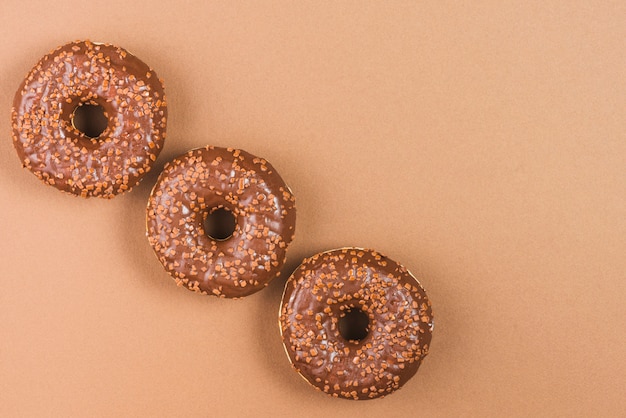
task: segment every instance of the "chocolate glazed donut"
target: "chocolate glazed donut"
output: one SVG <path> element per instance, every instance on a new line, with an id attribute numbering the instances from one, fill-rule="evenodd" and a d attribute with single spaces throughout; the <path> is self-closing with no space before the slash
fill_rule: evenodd
<path id="1" fill-rule="evenodd" d="M 44 56 L 28 74 L 16 93 L 12 110 L 13 142 L 23 166 L 33 172 L 40 180 L 65 192 L 84 197 L 95 196 L 109 198 L 131 189 L 152 166 L 162 148 L 165 136 L 167 112 L 163 86 L 156 73 L 140 60 L 119 47 L 86 41 L 69 43 Z M 99 115 L 104 129 L 80 128 L 77 114 L 88 111 Z"/>
<path id="2" fill-rule="evenodd" d="M 159 177 L 149 199 L 147 210 L 147 233 L 149 241 L 161 263 L 178 284 L 196 292 L 231 298 L 247 296 L 267 286 L 272 279 L 278 276 L 285 260 L 287 247 L 294 238 L 296 214 L 295 198 L 280 176 L 266 160 L 237 149 L 208 146 L 190 151 L 168 163 Z M 205 228 L 205 219 L 217 210 L 228 211 L 234 218 L 235 225 L 231 236 L 222 238 L 209 236 Z"/>
<path id="3" fill-rule="evenodd" d="M 332 396 L 358 400 L 381 397 L 397 390 L 416 373 L 422 360 L 428 353 L 433 327 L 431 304 L 419 282 L 401 265 L 375 251 L 353 248 L 344 248 L 318 254 L 304 261 L 287 281 L 279 313 L 279 323 L 285 350 L 293 366 L 310 384 Z"/>

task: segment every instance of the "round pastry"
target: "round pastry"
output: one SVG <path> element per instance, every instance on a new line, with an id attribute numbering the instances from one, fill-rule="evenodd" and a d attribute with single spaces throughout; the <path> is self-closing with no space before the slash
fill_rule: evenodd
<path id="1" fill-rule="evenodd" d="M 69 43 L 44 56 L 28 74 L 15 95 L 12 111 L 13 142 L 23 166 L 31 171 L 44 182 L 66 192 L 85 197 L 95 196 L 109 198 L 132 188 L 152 166 L 162 148 L 165 136 L 167 110 L 162 82 L 150 67 L 120 47 L 84 41 Z"/>
<path id="2" fill-rule="evenodd" d="M 267 286 L 272 279 L 278 276 L 285 260 L 287 247 L 294 238 L 296 214 L 294 196 L 280 176 L 267 160 L 237 149 L 208 146 L 206 148 L 194 149 L 168 163 L 159 177 L 151 193 L 147 208 L 147 233 L 149 241 L 160 261 L 177 283 L 199 293 L 231 298 L 247 296 Z M 232 229 L 213 233 L 210 222 L 216 214 L 231 219 Z"/>
<path id="3" fill-rule="evenodd" d="M 416 373 L 422 360 L 428 353 L 433 327 L 433 317 L 430 302 L 420 284 L 406 268 L 375 251 L 356 248 L 345 248 L 321 253 L 304 260 L 287 281 L 279 313 L 280 328 L 285 350 L 294 368 L 312 385 L 332 396 L 358 400 L 381 397 L 397 390 Z"/>

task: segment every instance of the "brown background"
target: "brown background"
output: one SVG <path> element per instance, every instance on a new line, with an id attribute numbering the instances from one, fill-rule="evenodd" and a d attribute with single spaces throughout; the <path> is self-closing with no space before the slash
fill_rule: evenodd
<path id="1" fill-rule="evenodd" d="M 626 70 L 626 1 L 509 2 L 495 1 L 451 2 L 204 2 L 198 1 L 92 2 L 3 0 L 0 6 L 0 279 L 0 416 L 552 416 L 626 415 Z M 419 277 L 433 300 L 436 326 L 432 349 L 419 373 L 402 390 L 383 400 L 358 403 L 331 399 L 307 386 L 290 368 L 278 337 L 277 311 L 285 278 L 274 281 L 268 289 L 238 302 L 198 296 L 175 286 L 153 256 L 144 234 L 144 209 L 150 188 L 165 162 L 186 150 L 207 144 L 238 147 L 269 159 L 296 192 L 298 209 L 297 237 L 289 252 L 285 276 L 305 257 L 322 250 L 349 245 L 373 247 L 408 266 Z M 59 44 L 83 38 L 120 44 L 151 65 L 166 82 L 170 115 L 166 145 L 154 171 L 132 192 L 110 201 L 75 199 L 43 185 L 20 165 L 11 143 L 9 117 L 12 98 L 21 79 L 40 57 Z"/>

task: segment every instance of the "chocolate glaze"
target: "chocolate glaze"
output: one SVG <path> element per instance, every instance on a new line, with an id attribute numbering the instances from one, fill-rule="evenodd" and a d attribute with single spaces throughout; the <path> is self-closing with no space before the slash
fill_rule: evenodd
<path id="1" fill-rule="evenodd" d="M 296 216 L 295 207 L 295 198 L 280 176 L 266 160 L 237 149 L 207 146 L 203 148 L 192 150 L 168 163 L 159 177 L 149 199 L 147 210 L 147 233 L 149 241 L 162 264 L 179 285 L 200 293 L 232 298 L 249 295 L 267 286 L 272 279 L 280 275 L 280 270 L 285 260 L 287 247 L 294 237 Z M 209 213 L 220 208 L 230 210 L 236 218 L 236 226 L 232 236 L 225 240 L 215 240 L 206 235 L 203 223 Z"/>
<path id="2" fill-rule="evenodd" d="M 398 389 L 416 373 L 422 360 L 428 353 L 433 327 L 431 304 L 419 282 L 401 265 L 375 251 L 356 248 L 344 248 L 318 254 L 305 260 L 287 281 L 279 314 L 279 322 L 285 350 L 294 368 L 310 383 L 320 390 L 335 397 L 360 400 L 381 397 Z M 369 331 L 366 337 L 359 341 L 345 340 L 339 332 L 338 321 L 347 311 L 356 308 L 367 314 L 369 319 Z"/>
<path id="3" fill-rule="evenodd" d="M 15 95 L 12 111 L 13 142 L 23 165 L 43 181 L 63 191 L 85 197 L 95 196 L 109 198 L 132 188 L 152 166 L 162 148 L 165 136 L 167 110 L 162 83 L 152 69 L 122 48 L 111 45 L 83 41 L 65 44 L 42 58 L 28 74 Z M 75 128 L 72 123 L 72 114 L 78 105 L 90 104 L 103 106 L 109 124 L 98 138 L 90 138 Z"/>

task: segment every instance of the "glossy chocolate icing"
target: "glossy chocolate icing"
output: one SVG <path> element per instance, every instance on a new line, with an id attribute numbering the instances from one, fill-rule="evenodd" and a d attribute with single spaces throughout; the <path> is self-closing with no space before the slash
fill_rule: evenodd
<path id="1" fill-rule="evenodd" d="M 13 142 L 23 165 L 43 181 L 63 191 L 85 197 L 95 196 L 109 198 L 132 188 L 152 166 L 162 148 L 165 136 L 167 111 L 162 82 L 146 64 L 123 49 L 109 44 L 99 44 L 86 41 L 66 44 L 42 58 L 28 74 L 15 95 L 12 111 Z M 72 115 L 75 109 L 82 104 L 101 105 L 109 122 L 107 128 L 96 138 L 90 138 L 72 125 Z"/>
<path id="2" fill-rule="evenodd" d="M 267 286 L 272 279 L 278 276 L 285 260 L 287 247 L 294 237 L 296 216 L 294 195 L 268 161 L 241 150 L 208 146 L 204 148 L 192 150 L 168 163 L 159 177 L 149 199 L 147 210 L 147 233 L 149 241 L 162 264 L 179 285 L 200 293 L 232 298 L 249 295 Z M 216 240 L 205 234 L 204 221 L 209 213 L 220 208 L 231 210 L 237 223 L 230 239 Z"/>
<path id="3" fill-rule="evenodd" d="M 289 278 L 286 285 L 279 314 L 279 321 L 285 350 L 294 368 L 310 383 L 320 390 L 335 397 L 360 400 L 381 397 L 398 389 L 416 373 L 422 360 L 428 353 L 433 327 L 431 304 L 419 282 L 401 265 L 375 251 L 355 248 L 344 248 L 318 254 L 304 261 Z M 369 316 L 368 336 L 358 341 L 344 339 L 339 331 L 338 321 L 350 310 L 358 309 Z"/>

